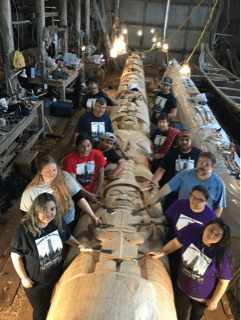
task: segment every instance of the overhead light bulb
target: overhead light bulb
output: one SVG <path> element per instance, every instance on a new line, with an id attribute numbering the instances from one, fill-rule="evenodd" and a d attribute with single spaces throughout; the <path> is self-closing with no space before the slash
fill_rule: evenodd
<path id="1" fill-rule="evenodd" d="M 167 51 L 169 47 L 167 43 L 164 43 L 163 46 L 163 50 Z"/>
<path id="2" fill-rule="evenodd" d="M 114 50 L 115 50 L 117 55 L 123 54 L 126 53 L 126 45 L 124 41 L 124 37 L 122 36 L 118 36 L 115 40 L 113 46 Z"/>
<path id="3" fill-rule="evenodd" d="M 138 30 L 138 33 L 137 31 L 138 36 L 142 36 L 143 35 L 143 31 L 142 30 Z"/>
<path id="4" fill-rule="evenodd" d="M 190 76 L 191 74 L 189 65 L 186 63 L 184 63 L 181 68 L 180 71 L 180 77 L 183 79 L 190 78 Z"/>
<path id="5" fill-rule="evenodd" d="M 153 34 L 155 33 L 155 29 L 153 28 L 149 31 Z"/>
<path id="6" fill-rule="evenodd" d="M 155 35 L 152 39 L 152 42 L 156 42 L 157 41 L 157 37 Z"/>
<path id="7" fill-rule="evenodd" d="M 162 43 L 161 45 L 161 42 L 157 42 L 156 46 L 159 47 L 161 47 Z"/>
<path id="8" fill-rule="evenodd" d="M 128 32 L 127 28 L 124 28 L 123 30 L 123 34 L 127 34 Z"/>
<path id="9" fill-rule="evenodd" d="M 84 51 L 86 50 L 86 47 L 84 45 L 81 50 Z"/>

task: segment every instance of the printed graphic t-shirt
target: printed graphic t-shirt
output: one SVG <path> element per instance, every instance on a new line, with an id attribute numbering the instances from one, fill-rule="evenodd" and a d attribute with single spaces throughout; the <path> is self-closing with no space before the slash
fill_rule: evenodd
<path id="1" fill-rule="evenodd" d="M 104 132 L 109 132 L 113 133 L 113 128 L 111 122 L 111 121 L 108 115 L 104 114 L 100 117 L 96 117 L 92 112 L 87 112 L 80 117 L 76 126 L 75 131 L 77 133 L 87 133 L 93 140 L 94 141 L 99 141 L 99 140 L 101 136 Z"/>
<path id="2" fill-rule="evenodd" d="M 223 256 L 221 267 L 218 265 L 217 256 L 210 248 L 204 245 L 200 236 L 201 225 L 195 223 L 185 227 L 178 232 L 177 237 L 178 240 L 183 246 L 181 250 L 181 254 L 182 258 L 181 263 L 180 273 L 178 281 L 180 288 L 188 295 L 195 298 L 204 299 L 210 299 L 215 289 L 217 282 L 217 277 L 224 280 L 230 280 L 232 277 L 232 271 L 229 259 L 227 255 Z"/>
<path id="3" fill-rule="evenodd" d="M 90 93 L 85 96 L 82 103 L 82 107 L 86 109 L 86 112 L 92 112 L 96 104 L 97 97 L 98 98 L 103 97 L 106 101 L 108 106 L 112 106 L 113 105 L 111 101 L 107 96 L 106 98 L 104 94 L 100 89 L 98 93 L 93 95 L 93 94 Z"/>
<path id="4" fill-rule="evenodd" d="M 66 157 L 63 165 L 63 169 L 70 173 L 76 174 L 76 180 L 89 192 L 93 193 L 98 170 L 103 167 L 107 164 L 101 151 L 92 149 L 88 157 L 80 157 L 77 151 L 70 154 Z"/>
<path id="5" fill-rule="evenodd" d="M 158 113 L 164 112 L 168 114 L 171 112 L 171 109 L 177 108 L 176 98 L 170 93 L 166 94 L 159 92 L 156 97 L 154 103 L 153 116 L 152 114 L 151 121 L 152 123 L 157 124 L 157 118 L 154 116 Z"/>
<path id="6" fill-rule="evenodd" d="M 163 159 L 162 165 L 161 165 L 164 170 L 166 170 L 165 175 L 165 181 L 167 182 L 171 179 L 179 172 L 188 169 L 192 169 L 196 167 L 197 161 L 199 155 L 202 151 L 198 148 L 194 147 L 192 147 L 191 151 L 187 153 L 183 153 L 180 151 L 178 147 L 173 147 L 175 148 L 170 149 L 165 155 Z"/>
<path id="7" fill-rule="evenodd" d="M 172 220 L 173 221 L 173 225 L 176 229 L 176 231 L 178 231 L 190 224 L 194 223 L 205 224 L 210 220 L 217 217 L 214 211 L 212 210 L 207 206 L 206 205 L 203 211 L 198 213 L 191 210 L 190 205 L 190 200 L 188 199 L 181 199 L 183 200 L 178 200 L 176 201 L 165 211 L 165 215 L 168 220 Z"/>
<path id="8" fill-rule="evenodd" d="M 70 238 L 71 234 L 67 225 L 62 218 L 62 232 L 58 231 L 57 227 L 51 221 L 48 226 L 42 229 L 43 231 L 41 235 L 35 237 L 30 233 L 25 230 L 24 226 L 25 222 L 21 223 L 16 230 L 9 250 L 20 255 L 22 258 L 25 269 L 30 279 L 37 283 L 45 284 L 46 283 L 62 272 L 64 243 Z"/>

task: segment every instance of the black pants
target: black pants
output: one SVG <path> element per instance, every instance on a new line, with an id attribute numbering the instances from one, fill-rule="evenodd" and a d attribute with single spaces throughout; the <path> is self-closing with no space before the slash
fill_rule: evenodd
<path id="1" fill-rule="evenodd" d="M 53 289 L 59 277 L 55 277 L 55 279 L 48 283 L 44 285 L 38 284 L 28 289 L 24 288 L 25 293 L 33 309 L 33 320 L 45 320 L 47 316 L 47 313 L 49 309 L 50 305 L 50 301 Z"/>
<path id="2" fill-rule="evenodd" d="M 180 289 L 178 285 L 177 286 L 175 292 L 175 302 L 178 320 L 186 320 L 188 319 L 188 315 L 189 309 L 191 306 L 190 316 L 189 320 L 201 320 L 204 314 L 206 307 L 206 303 L 200 302 L 197 301 L 192 299 L 188 296 Z"/>

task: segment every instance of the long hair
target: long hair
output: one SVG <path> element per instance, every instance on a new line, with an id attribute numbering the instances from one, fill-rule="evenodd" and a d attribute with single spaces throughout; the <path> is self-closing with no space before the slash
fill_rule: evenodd
<path id="1" fill-rule="evenodd" d="M 43 178 L 41 174 L 42 171 L 45 166 L 52 163 L 56 165 L 57 167 L 57 176 L 52 180 L 50 184 L 50 188 L 53 190 L 53 194 L 54 194 L 60 207 L 61 213 L 63 215 L 68 212 L 72 207 L 73 209 L 74 204 L 69 192 L 69 184 L 63 172 L 59 167 L 55 160 L 52 157 L 48 156 L 43 156 L 38 163 L 38 171 L 36 175 L 26 188 L 25 190 L 30 189 L 28 188 L 33 187 L 41 184 L 44 182 Z"/>
<path id="2" fill-rule="evenodd" d="M 224 218 L 217 217 L 217 218 L 212 219 L 207 223 L 203 226 L 200 232 L 201 240 L 203 235 L 204 231 L 209 225 L 214 224 L 218 224 L 221 229 L 223 230 L 223 234 L 221 239 L 216 243 L 212 244 L 209 248 L 215 253 L 217 254 L 218 260 L 218 265 L 221 266 L 222 264 L 222 260 L 225 253 L 229 258 L 230 262 L 231 265 L 232 261 L 232 254 L 230 250 L 230 237 L 231 233 L 230 231 L 230 227 L 227 222 Z"/>
<path id="3" fill-rule="evenodd" d="M 56 214 L 53 220 L 52 221 L 59 231 L 63 231 L 62 226 L 62 220 L 60 212 L 57 201 L 54 195 L 53 195 L 49 193 L 42 193 L 35 198 L 32 205 L 29 210 L 29 212 L 25 215 L 23 219 L 25 230 L 31 233 L 34 237 L 38 235 L 39 237 L 42 233 L 42 229 L 39 225 L 38 213 L 42 210 L 44 206 L 47 202 L 52 201 L 55 203 L 56 207 Z"/>

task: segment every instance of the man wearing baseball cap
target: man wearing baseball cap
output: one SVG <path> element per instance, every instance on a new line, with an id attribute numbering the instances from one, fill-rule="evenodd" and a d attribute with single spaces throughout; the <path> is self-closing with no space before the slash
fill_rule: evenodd
<path id="1" fill-rule="evenodd" d="M 196 167 L 198 158 L 202 151 L 198 148 L 193 146 L 193 137 L 192 133 L 184 129 L 179 133 L 178 138 L 178 146 L 171 149 L 166 153 L 163 159 L 161 164 L 154 174 L 152 179 L 150 183 L 150 187 L 154 187 L 159 181 L 160 188 L 164 185 L 169 181 L 178 173 L 184 170 L 188 169 L 192 169 Z M 164 206 L 166 210 L 170 205 L 172 203 L 178 199 L 178 192 L 172 192 L 167 196 L 165 197 Z"/>
<path id="2" fill-rule="evenodd" d="M 169 77 L 165 77 L 162 82 L 161 85 L 161 91 L 159 91 L 154 99 L 154 103 L 152 103 L 148 106 L 152 109 L 153 109 L 153 113 L 151 117 L 151 124 L 152 122 L 151 129 L 151 135 L 153 132 L 153 130 L 157 129 L 157 122 L 158 117 L 161 112 L 164 112 L 168 114 L 169 118 L 175 117 L 177 113 L 177 106 L 176 99 L 172 94 L 170 91 L 172 84 L 172 79 Z"/>
<path id="3" fill-rule="evenodd" d="M 93 111 L 94 107 L 95 107 L 97 98 L 105 98 L 106 101 L 108 106 L 117 106 L 118 104 L 117 100 L 111 97 L 107 91 L 104 91 L 104 92 L 98 88 L 98 81 L 96 78 L 92 77 L 89 77 L 87 81 L 87 89 L 88 89 L 90 93 L 85 96 L 82 103 L 82 108 L 86 109 L 86 112 L 90 112 Z"/>
<path id="4" fill-rule="evenodd" d="M 119 156 L 113 147 L 113 146 L 116 141 L 116 137 L 113 133 L 109 132 L 106 132 L 101 135 L 100 140 L 98 143 L 93 143 L 93 148 L 101 151 L 107 163 L 107 164 L 111 162 L 117 164 L 115 171 L 107 176 L 108 179 L 115 180 L 120 172 L 124 169 L 124 164 L 123 160 L 121 160 Z"/>

